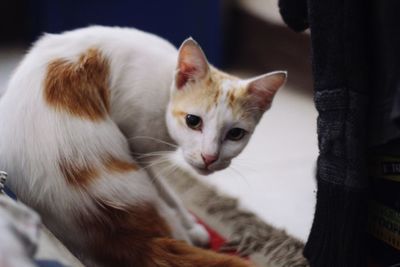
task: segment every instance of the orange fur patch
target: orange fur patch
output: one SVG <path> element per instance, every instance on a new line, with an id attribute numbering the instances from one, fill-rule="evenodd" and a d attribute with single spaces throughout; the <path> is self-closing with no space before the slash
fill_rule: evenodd
<path id="1" fill-rule="evenodd" d="M 109 111 L 109 72 L 109 64 L 98 49 L 92 48 L 82 54 L 77 62 L 73 62 L 63 59 L 56 59 L 49 63 L 44 85 L 44 97 L 47 103 L 59 111 L 63 111 L 75 116 L 94 121 L 98 121 L 104 119 Z"/>
<path id="2" fill-rule="evenodd" d="M 241 86 L 243 87 L 239 87 L 234 90 L 229 90 L 227 94 L 227 97 L 228 105 L 231 109 L 234 116 L 234 117 L 239 118 L 250 117 L 259 112 L 254 112 L 254 111 L 251 106 L 252 105 L 249 96 L 247 92 L 247 87 Z"/>
<path id="3" fill-rule="evenodd" d="M 104 266 L 135 267 L 245 267 L 251 267 L 250 263 L 237 257 L 233 256 L 225 255 L 191 246 L 184 242 L 172 239 L 170 229 L 166 222 L 159 214 L 155 207 L 145 202 L 142 205 L 121 209 L 109 205 L 103 201 L 97 200 L 99 211 L 101 213 L 96 216 L 81 216 L 80 220 L 80 224 L 82 228 L 88 235 L 90 239 L 88 244 L 89 248 L 88 253 Z"/>
<path id="4" fill-rule="evenodd" d="M 211 86 L 212 86 L 213 81 L 211 77 L 208 77 L 207 81 L 206 79 L 206 86 L 210 87 Z"/>
<path id="5" fill-rule="evenodd" d="M 213 102 L 215 106 L 216 104 L 217 106 L 218 102 L 221 92 L 221 90 L 214 90 L 216 91 L 214 97 Z"/>
<path id="6" fill-rule="evenodd" d="M 228 102 L 230 107 L 233 108 L 235 101 L 235 97 L 234 92 L 230 90 L 228 93 L 229 102 Z"/>
<path id="7" fill-rule="evenodd" d="M 100 175 L 100 168 L 83 160 L 81 162 L 77 162 L 72 160 L 67 160 L 63 157 L 59 162 L 59 167 L 64 177 L 69 184 L 76 186 L 84 186 L 90 183 Z M 109 154 L 106 158 L 101 161 L 103 167 L 106 171 L 112 172 L 122 173 L 139 170 L 139 166 L 135 163 L 119 159 Z"/>
<path id="8" fill-rule="evenodd" d="M 173 116 L 177 117 L 178 118 L 183 117 L 187 114 L 185 112 L 178 110 L 173 110 Z"/>
<path id="9" fill-rule="evenodd" d="M 64 177 L 69 184 L 77 186 L 78 185 L 80 186 L 88 184 L 89 182 L 93 180 L 98 176 L 98 172 L 95 167 L 89 164 L 86 165 L 80 164 L 75 163 L 77 162 L 69 161 L 63 157 L 59 162 L 59 167 Z"/>
<path id="10" fill-rule="evenodd" d="M 231 109 L 234 117 L 238 118 L 249 117 L 253 117 L 259 113 L 254 111 L 251 106 L 252 104 L 249 97 L 248 91 L 246 86 L 239 82 L 239 79 L 235 77 L 211 67 L 208 76 L 202 80 L 193 83 L 190 88 L 186 88 L 175 93 L 172 98 L 174 116 L 179 118 L 182 116 L 175 111 L 179 111 L 182 113 L 194 106 L 198 106 L 208 112 L 220 104 L 221 97 L 227 100 L 222 102 L 226 104 Z M 222 88 L 225 81 L 230 81 L 232 85 L 232 88 Z M 248 111 L 253 110 L 253 113 Z"/>
<path id="11" fill-rule="evenodd" d="M 139 166 L 133 162 L 130 162 L 119 159 L 112 156 L 109 156 L 108 158 L 104 160 L 104 165 L 107 170 L 114 172 L 125 172 L 134 171 L 139 169 Z"/>
<path id="12" fill-rule="evenodd" d="M 80 217 L 79 223 L 90 239 L 88 243 L 88 253 L 102 263 L 102 266 L 134 266 L 147 267 L 148 255 L 153 251 L 149 240 L 160 237 L 170 237 L 171 233 L 170 229 L 166 222 L 159 214 L 155 207 L 147 203 L 143 203 L 139 206 L 135 206 L 118 208 L 101 200 L 96 200 L 98 207 L 100 213 L 95 216 L 89 216 L 85 215 Z"/>
<path id="13" fill-rule="evenodd" d="M 219 95 L 220 95 L 219 88 L 214 82 L 210 83 L 211 79 L 208 77 L 204 79 L 196 82 L 190 85 L 190 88 L 186 88 L 182 90 L 180 90 L 174 95 L 172 99 L 174 107 L 174 110 L 184 111 L 187 110 L 188 106 L 192 106 L 194 105 L 204 107 L 208 112 L 214 104 L 214 99 L 217 100 Z M 216 94 L 218 94 L 216 99 Z"/>
<path id="14" fill-rule="evenodd" d="M 244 260 L 236 256 L 234 256 L 217 253 L 213 251 L 191 246 L 184 242 L 175 240 L 168 238 L 158 238 L 153 241 L 153 250 L 154 252 L 151 256 L 151 264 L 146 265 L 146 267 L 198 267 L 249 267 L 254 266 L 249 262 Z"/>
<path id="15" fill-rule="evenodd" d="M 178 121 L 181 125 L 184 125 L 185 117 L 187 114 L 187 113 L 180 110 L 177 110 L 175 108 L 172 112 L 173 115 Z"/>

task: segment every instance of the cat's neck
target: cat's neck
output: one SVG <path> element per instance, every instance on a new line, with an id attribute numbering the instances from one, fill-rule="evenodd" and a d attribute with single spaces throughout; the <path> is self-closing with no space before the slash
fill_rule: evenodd
<path id="1" fill-rule="evenodd" d="M 131 149 L 134 153 L 141 154 L 163 151 L 172 151 L 177 149 L 176 145 L 169 133 L 167 128 L 165 116 L 170 95 L 170 90 L 173 75 L 168 75 L 163 80 L 159 79 L 155 84 L 146 84 L 148 88 L 142 87 L 140 92 L 132 95 L 127 92 L 122 92 L 115 93 L 111 103 L 111 116 L 126 137 L 129 143 Z M 117 88 L 117 90 L 127 90 L 124 88 Z"/>

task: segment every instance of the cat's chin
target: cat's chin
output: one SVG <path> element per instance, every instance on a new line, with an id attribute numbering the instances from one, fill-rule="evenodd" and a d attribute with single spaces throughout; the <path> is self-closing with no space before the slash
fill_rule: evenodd
<path id="1" fill-rule="evenodd" d="M 191 167 L 199 174 L 205 176 L 209 175 L 215 172 L 215 170 L 211 170 L 203 168 L 199 168 L 194 166 Z"/>
<path id="2" fill-rule="evenodd" d="M 187 162 L 190 167 L 195 170 L 195 172 L 201 175 L 206 176 L 214 173 L 217 171 L 223 170 L 230 166 L 231 161 L 225 161 L 215 166 L 211 166 L 211 169 L 197 166 L 197 165 Z"/>

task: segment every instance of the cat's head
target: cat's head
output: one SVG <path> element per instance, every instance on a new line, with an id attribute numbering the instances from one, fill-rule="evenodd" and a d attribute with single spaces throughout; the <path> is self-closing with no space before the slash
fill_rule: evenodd
<path id="1" fill-rule="evenodd" d="M 178 60 L 174 82 L 172 86 L 170 101 L 167 112 L 167 123 L 170 134 L 182 150 L 185 161 L 201 174 L 208 174 L 225 168 L 230 165 L 232 159 L 244 149 L 264 112 L 269 108 L 276 92 L 285 82 L 287 74 L 283 71 L 273 72 L 250 79 L 243 80 L 220 71 L 210 65 L 200 47 L 192 38 L 185 40 L 179 50 Z"/>

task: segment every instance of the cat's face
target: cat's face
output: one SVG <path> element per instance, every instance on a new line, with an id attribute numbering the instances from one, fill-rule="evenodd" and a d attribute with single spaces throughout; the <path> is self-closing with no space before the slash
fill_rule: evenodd
<path id="1" fill-rule="evenodd" d="M 224 73 L 209 65 L 200 47 L 192 39 L 188 39 L 182 45 L 179 51 L 179 55 L 175 81 L 172 87 L 171 97 L 167 112 L 167 123 L 170 134 L 182 150 L 184 158 L 193 168 L 201 174 L 209 174 L 217 170 L 223 169 L 229 166 L 232 159 L 242 151 L 248 142 L 263 113 L 269 108 L 276 92 L 284 83 L 286 79 L 286 72 L 274 72 L 247 80 L 242 80 Z"/>

